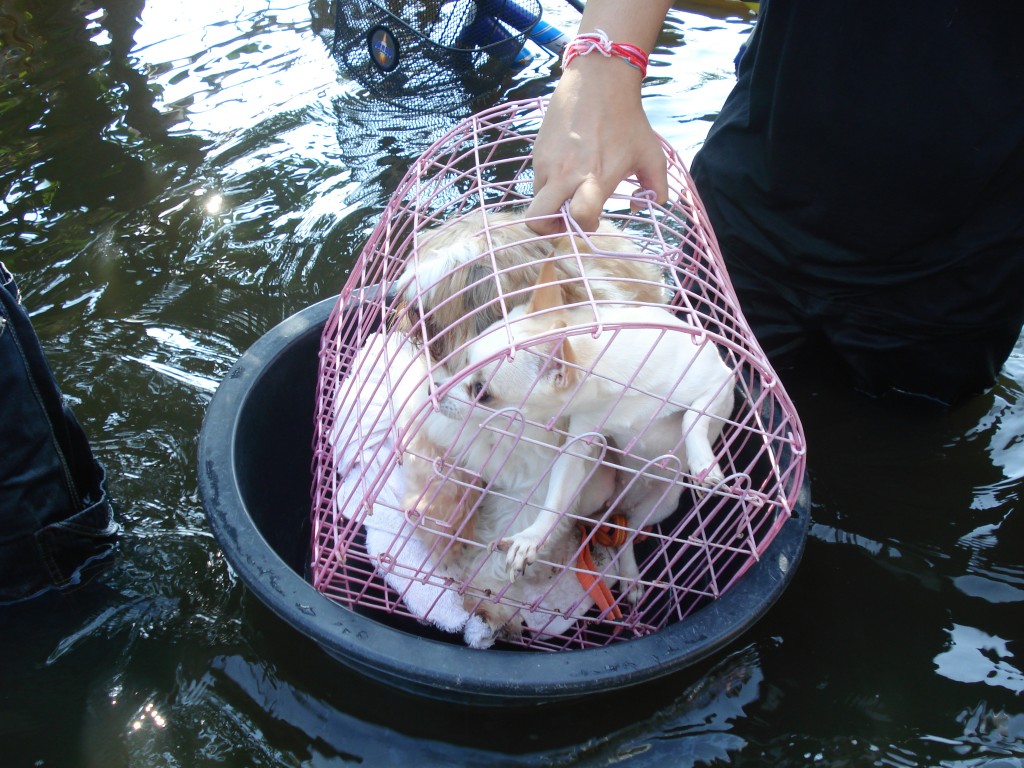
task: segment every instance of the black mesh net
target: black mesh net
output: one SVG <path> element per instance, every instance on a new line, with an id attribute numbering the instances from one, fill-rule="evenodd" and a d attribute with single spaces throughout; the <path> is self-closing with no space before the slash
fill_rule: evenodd
<path id="1" fill-rule="evenodd" d="M 496 89 L 507 75 L 518 66 L 527 34 L 541 16 L 540 0 L 454 0 L 447 2 L 409 2 L 402 0 L 336 0 L 334 55 L 352 78 L 378 98 L 418 111 L 442 109 L 463 104 Z"/>

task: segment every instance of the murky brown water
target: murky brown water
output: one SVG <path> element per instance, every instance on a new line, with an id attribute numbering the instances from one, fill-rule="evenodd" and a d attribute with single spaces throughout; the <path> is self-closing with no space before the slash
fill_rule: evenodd
<path id="1" fill-rule="evenodd" d="M 73 595 L 0 612 L 0 764 L 5 766 L 612 765 L 1020 766 L 1024 762 L 1022 500 L 1024 479 L 1024 345 L 1019 345 L 994 391 L 951 413 L 918 410 L 904 402 L 870 402 L 824 376 L 792 383 L 810 442 L 814 523 L 806 557 L 784 599 L 753 630 L 708 663 L 643 688 L 579 704 L 505 714 L 416 702 L 348 673 L 271 615 L 237 583 L 210 533 L 196 489 L 196 442 L 206 406 L 221 377 L 245 349 L 282 318 L 340 289 L 348 269 L 404 168 L 453 119 L 391 116 L 340 75 L 303 2 L 0 0 L 0 191 L 0 257 L 15 273 L 56 372 L 106 466 L 124 534 L 117 554 L 98 582 Z M 699 146 L 732 81 L 731 60 L 751 20 L 713 18 L 704 6 L 680 2 L 672 17 L 645 92 L 654 125 L 688 158 Z M 540 58 L 506 87 L 507 96 L 543 93 L 551 88 L 551 60 Z M 550 0 L 548 18 L 571 26 L 575 11 Z"/>

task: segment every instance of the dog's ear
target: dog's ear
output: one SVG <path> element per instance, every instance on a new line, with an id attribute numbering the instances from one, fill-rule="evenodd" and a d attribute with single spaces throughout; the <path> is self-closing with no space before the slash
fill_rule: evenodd
<path id="1" fill-rule="evenodd" d="M 561 389 L 567 389 L 575 386 L 581 374 L 569 337 L 563 336 L 555 343 L 552 353 L 552 382 L 555 387 Z M 560 330 L 566 327 L 565 320 L 558 320 L 555 325 L 555 330 Z"/>
<path id="2" fill-rule="evenodd" d="M 535 314 L 539 312 L 558 308 L 564 305 L 562 286 L 558 283 L 553 261 L 545 261 L 542 265 L 527 307 L 527 314 Z"/>

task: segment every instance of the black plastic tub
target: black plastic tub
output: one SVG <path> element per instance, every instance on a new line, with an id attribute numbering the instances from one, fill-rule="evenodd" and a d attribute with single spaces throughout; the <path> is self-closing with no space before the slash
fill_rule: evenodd
<path id="1" fill-rule="evenodd" d="M 230 371 L 215 393 L 202 427 L 199 445 L 199 486 L 210 525 L 227 558 L 245 585 L 271 610 L 337 660 L 370 677 L 415 694 L 464 703 L 502 705 L 530 704 L 570 698 L 636 685 L 688 667 L 733 642 L 770 608 L 790 581 L 805 545 L 809 521 L 809 500 L 805 484 L 794 518 L 784 526 L 760 561 L 725 595 L 679 622 L 649 636 L 594 649 L 553 652 L 477 650 L 412 632 L 355 612 L 322 596 L 304 577 L 308 557 L 313 426 L 320 335 L 336 300 L 328 299 L 291 316 L 256 342 Z"/>

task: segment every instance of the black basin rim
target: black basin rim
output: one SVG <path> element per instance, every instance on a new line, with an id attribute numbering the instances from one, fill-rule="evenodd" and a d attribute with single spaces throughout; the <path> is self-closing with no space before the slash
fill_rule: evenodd
<path id="1" fill-rule="evenodd" d="M 243 584 L 286 623 L 318 644 L 328 655 L 369 676 L 420 694 L 498 702 L 539 701 L 574 697 L 638 684 L 691 666 L 733 641 L 753 625 L 776 601 L 790 581 L 802 555 L 810 520 L 806 484 L 795 517 L 786 523 L 762 557 L 728 592 L 688 617 L 653 634 L 591 649 L 554 652 L 475 650 L 406 633 L 356 613 L 320 594 L 273 550 L 249 515 L 232 468 L 236 432 L 246 399 L 267 369 L 282 357 L 293 342 L 311 332 L 319 333 L 336 300 L 328 299 L 295 313 L 255 342 L 222 381 L 209 406 L 200 435 L 198 453 L 200 494 L 214 535 Z"/>

